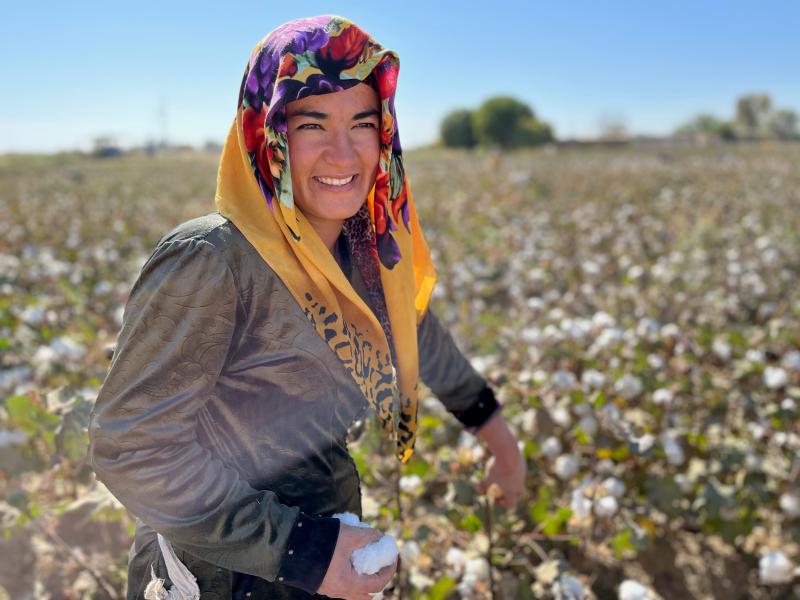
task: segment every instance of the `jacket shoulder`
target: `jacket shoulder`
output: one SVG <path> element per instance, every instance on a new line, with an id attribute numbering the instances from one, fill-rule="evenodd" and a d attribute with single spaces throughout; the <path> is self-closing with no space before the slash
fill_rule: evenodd
<path id="1" fill-rule="evenodd" d="M 227 218 L 217 212 L 211 213 L 185 221 L 163 236 L 156 245 L 160 246 L 175 241 L 204 240 L 221 249 L 228 243 L 233 242 L 233 238 L 242 237 L 238 230 Z"/>

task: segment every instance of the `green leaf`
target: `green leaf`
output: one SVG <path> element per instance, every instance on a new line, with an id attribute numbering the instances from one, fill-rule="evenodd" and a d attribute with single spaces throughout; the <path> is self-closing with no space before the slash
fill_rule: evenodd
<path id="1" fill-rule="evenodd" d="M 530 515 L 532 520 L 537 523 L 543 522 L 547 517 L 549 513 L 551 505 L 551 497 L 549 488 L 545 487 L 540 487 L 538 490 L 538 498 L 530 507 Z"/>
<path id="2" fill-rule="evenodd" d="M 449 577 L 443 576 L 425 593 L 423 597 L 426 600 L 446 600 L 456 586 L 456 581 Z"/>
<path id="3" fill-rule="evenodd" d="M 59 417 L 48 412 L 34 402 L 30 397 L 23 395 L 9 397 L 6 401 L 6 407 L 12 424 L 31 436 L 35 436 L 54 431 L 59 423 Z"/>
<path id="4" fill-rule="evenodd" d="M 418 454 L 414 454 L 409 462 L 403 466 L 403 475 L 417 475 L 422 478 L 428 473 L 431 467 L 429 463 L 422 458 Z"/>
<path id="5" fill-rule="evenodd" d="M 631 529 L 627 529 L 614 537 L 610 542 L 615 554 L 616 558 L 620 559 L 624 556 L 626 552 L 636 552 L 636 547 L 633 541 L 633 535 Z"/>
<path id="6" fill-rule="evenodd" d="M 599 408 L 606 404 L 607 400 L 604 391 L 600 389 L 597 393 L 592 401 L 593 408 Z"/>
<path id="7" fill-rule="evenodd" d="M 483 527 L 483 522 L 478 516 L 473 513 L 469 513 L 466 517 L 462 518 L 459 522 L 459 526 L 464 529 L 473 533 L 480 531 Z"/>
<path id="8" fill-rule="evenodd" d="M 555 513 L 551 513 L 545 522 L 542 530 L 545 535 L 556 535 L 565 530 L 565 525 L 569 518 L 572 516 L 573 512 L 570 508 L 564 507 L 560 507 Z"/>

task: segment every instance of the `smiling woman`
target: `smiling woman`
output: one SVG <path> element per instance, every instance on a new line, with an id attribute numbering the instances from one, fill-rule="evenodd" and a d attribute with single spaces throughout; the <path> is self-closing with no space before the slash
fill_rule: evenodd
<path id="1" fill-rule="evenodd" d="M 361 207 L 374 184 L 378 168 L 380 145 L 379 133 L 380 119 L 378 92 L 366 84 L 359 84 L 342 92 L 320 96 L 309 96 L 287 104 L 287 133 L 292 174 L 292 187 L 294 200 L 327 247 L 333 250 L 345 220 L 355 215 Z"/>
<path id="2" fill-rule="evenodd" d="M 357 574 L 350 559 L 354 551 L 382 538 L 379 530 L 342 523 L 332 515 L 349 512 L 362 517 L 359 478 L 345 442 L 351 425 L 371 413 L 392 442 L 397 460 L 408 462 L 416 440 L 418 383 L 421 378 L 462 424 L 485 441 L 492 453 L 483 486 L 497 482 L 507 506 L 513 506 L 521 493 L 526 468 L 490 387 L 460 352 L 428 306 L 436 276 L 418 220 L 403 163 L 394 103 L 399 58 L 345 18 L 326 16 L 292 21 L 274 30 L 256 46 L 247 62 L 236 114 L 220 162 L 216 195 L 218 212 L 186 222 L 162 238 L 132 289 L 112 365 L 96 401 L 90 424 L 90 459 L 98 477 L 138 519 L 130 555 L 128 598 L 165 599 L 334 597 L 364 599 L 384 588 L 398 566 L 392 563 L 372 575 Z"/>

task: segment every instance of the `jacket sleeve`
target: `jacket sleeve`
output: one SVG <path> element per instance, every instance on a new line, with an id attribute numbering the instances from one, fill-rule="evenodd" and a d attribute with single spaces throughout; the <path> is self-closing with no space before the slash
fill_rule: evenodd
<path id="1" fill-rule="evenodd" d="M 204 239 L 184 239 L 161 243 L 145 265 L 130 295 L 114 358 L 91 415 L 89 458 L 98 478 L 137 517 L 184 550 L 215 565 L 300 587 L 313 594 L 321 583 L 332 556 L 339 530 L 339 519 L 312 517 L 279 502 L 273 491 L 254 489 L 196 437 L 195 423 L 225 364 L 235 327 L 238 295 L 233 275 L 222 254 Z"/>
<path id="2" fill-rule="evenodd" d="M 421 378 L 442 403 L 470 432 L 475 433 L 497 411 L 501 409 L 492 389 L 483 378 L 478 374 L 458 348 L 449 333 L 429 307 L 418 328 L 418 340 L 420 371 Z"/>

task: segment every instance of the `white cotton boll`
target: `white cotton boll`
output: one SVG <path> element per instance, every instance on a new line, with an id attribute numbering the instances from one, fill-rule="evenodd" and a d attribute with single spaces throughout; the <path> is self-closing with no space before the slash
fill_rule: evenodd
<path id="1" fill-rule="evenodd" d="M 536 410 L 531 408 L 522 413 L 520 420 L 520 424 L 524 432 L 531 436 L 535 433 L 537 421 L 537 415 Z"/>
<path id="2" fill-rule="evenodd" d="M 347 525 L 364 528 L 370 527 L 370 525 L 362 522 L 356 514 L 348 512 L 342 513 L 336 513 L 332 515 L 333 518 L 337 518 L 343 523 Z"/>
<path id="3" fill-rule="evenodd" d="M 520 331 L 520 339 L 524 342 L 528 344 L 539 344 L 544 341 L 544 337 L 542 332 L 540 328 L 536 327 L 528 327 L 530 328 L 525 328 Z"/>
<path id="4" fill-rule="evenodd" d="M 595 466 L 595 471 L 600 474 L 613 474 L 615 467 L 614 463 L 611 459 L 605 458 L 598 461 Z"/>
<path id="5" fill-rule="evenodd" d="M 643 391 L 643 385 L 640 379 L 634 375 L 626 374 L 615 382 L 614 390 L 627 400 L 631 400 L 638 396 Z"/>
<path id="6" fill-rule="evenodd" d="M 674 475 L 674 480 L 683 493 L 687 494 L 691 492 L 695 484 L 690 480 L 688 476 L 682 473 Z"/>
<path id="7" fill-rule="evenodd" d="M 28 436 L 25 432 L 18 430 L 12 430 L 0 429 L 0 448 L 2 448 L 24 444 L 27 440 Z"/>
<path id="8" fill-rule="evenodd" d="M 412 565 L 416 563 L 422 553 L 416 541 L 403 541 L 400 550 L 400 555 L 403 562 L 408 565 Z"/>
<path id="9" fill-rule="evenodd" d="M 621 342 L 624 340 L 624 335 L 621 329 L 615 328 L 607 328 L 602 331 L 595 341 L 594 346 L 600 349 L 604 349 Z"/>
<path id="10" fill-rule="evenodd" d="M 598 516 L 606 518 L 610 517 L 617 513 L 619 507 L 617 499 L 613 496 L 604 496 L 594 501 L 594 511 Z"/>
<path id="11" fill-rule="evenodd" d="M 637 453 L 641 455 L 649 451 L 654 445 L 656 441 L 656 437 L 654 435 L 649 433 L 646 433 L 638 437 L 632 437 L 637 446 Z"/>
<path id="12" fill-rule="evenodd" d="M 745 360 L 751 363 L 758 364 L 763 363 L 765 359 L 765 356 L 763 351 L 759 349 L 748 349 L 745 354 Z"/>
<path id="13" fill-rule="evenodd" d="M 669 323 L 661 327 L 660 331 L 660 335 L 663 340 L 674 340 L 680 337 L 680 329 L 677 325 L 673 323 Z"/>
<path id="14" fill-rule="evenodd" d="M 353 551 L 351 561 L 357 573 L 362 574 L 371 575 L 379 571 L 383 568 L 396 562 L 399 552 L 395 539 L 389 535 L 384 535 L 382 538 L 363 547 Z"/>
<path id="15" fill-rule="evenodd" d="M 413 474 L 412 475 L 404 476 L 400 477 L 399 482 L 399 486 L 402 491 L 407 494 L 412 495 L 417 492 L 420 488 L 422 484 L 422 480 L 419 475 Z"/>
<path id="16" fill-rule="evenodd" d="M 593 326 L 599 328 L 606 328 L 615 326 L 616 322 L 614 318 L 606 312 L 600 311 L 593 315 L 591 321 Z"/>
<path id="17" fill-rule="evenodd" d="M 45 315 L 45 311 L 43 308 L 36 306 L 28 306 L 20 313 L 19 317 L 21 320 L 29 325 L 39 325 L 44 319 Z"/>
<path id="18" fill-rule="evenodd" d="M 659 355 L 653 354 L 649 354 L 647 357 L 647 362 L 649 367 L 655 370 L 660 370 L 664 368 L 665 364 L 663 359 Z"/>
<path id="19" fill-rule="evenodd" d="M 477 582 L 477 578 L 473 575 L 465 575 L 461 580 L 456 587 L 460 597 L 470 599 L 474 597 L 475 590 L 475 586 Z"/>
<path id="20" fill-rule="evenodd" d="M 731 346 L 726 342 L 719 339 L 715 339 L 712 344 L 712 350 L 715 355 L 723 361 L 727 361 L 731 359 L 732 350 Z"/>
<path id="21" fill-rule="evenodd" d="M 57 356 L 63 360 L 76 361 L 83 357 L 86 352 L 86 349 L 69 337 L 63 336 L 52 340 L 50 347 Z"/>
<path id="22" fill-rule="evenodd" d="M 540 385 L 547 381 L 548 376 L 547 372 L 541 369 L 537 369 L 532 375 L 532 379 L 535 385 Z"/>
<path id="23" fill-rule="evenodd" d="M 601 271 L 601 267 L 597 262 L 590 260 L 586 260 L 580 265 L 585 274 L 591 276 L 598 275 Z"/>
<path id="24" fill-rule="evenodd" d="M 551 375 L 551 383 L 556 389 L 565 391 L 574 389 L 577 384 L 577 380 L 573 372 L 562 370 L 558 370 Z"/>
<path id="25" fill-rule="evenodd" d="M 673 392 L 666 388 L 660 388 L 655 390 L 653 394 L 653 402 L 659 405 L 663 405 L 668 406 L 672 404 L 674 397 Z"/>
<path id="26" fill-rule="evenodd" d="M 572 419 L 568 409 L 562 405 L 559 405 L 550 410 L 549 413 L 551 417 L 554 422 L 562 427 L 566 428 L 570 426 Z"/>
<path id="27" fill-rule="evenodd" d="M 577 459 L 571 455 L 565 454 L 557 457 L 554 464 L 554 473 L 562 480 L 569 480 L 577 474 L 579 470 L 579 465 Z"/>
<path id="28" fill-rule="evenodd" d="M 617 406 L 613 404 L 609 403 L 604 405 L 600 409 L 600 413 L 602 416 L 613 424 L 616 424 L 620 422 L 622 418 L 621 412 Z"/>
<path id="29" fill-rule="evenodd" d="M 788 517 L 794 518 L 800 517 L 800 496 L 796 493 L 790 493 L 788 492 L 781 495 L 779 501 L 779 506 Z"/>
<path id="30" fill-rule="evenodd" d="M 27 382 L 31 379 L 32 373 L 29 367 L 21 366 L 8 368 L 6 369 L 0 369 L 0 391 L 10 389 Z"/>
<path id="31" fill-rule="evenodd" d="M 760 558 L 759 565 L 759 577 L 762 583 L 767 584 L 784 584 L 793 581 L 795 568 L 791 560 L 781 551 L 771 551 Z"/>
<path id="32" fill-rule="evenodd" d="M 656 600 L 657 596 L 649 588 L 634 580 L 628 579 L 620 584 L 618 595 L 619 600 Z"/>
<path id="33" fill-rule="evenodd" d="M 777 367 L 766 367 L 763 376 L 764 384 L 770 389 L 778 389 L 787 385 L 788 381 L 788 377 L 786 372 L 783 368 Z"/>
<path id="34" fill-rule="evenodd" d="M 586 593 L 582 584 L 578 579 L 568 574 L 562 574 L 558 581 L 553 584 L 551 591 L 555 600 L 584 600 Z"/>
<path id="35" fill-rule="evenodd" d="M 464 577 L 468 577 L 472 576 L 481 581 L 488 581 L 490 576 L 490 566 L 486 559 L 482 557 L 477 557 L 468 560 L 465 565 L 464 573 Z"/>
<path id="36" fill-rule="evenodd" d="M 391 535 L 386 534 L 380 539 L 354 551 L 351 556 L 351 562 L 357 573 L 370 575 L 376 573 L 384 567 L 395 563 L 399 553 L 396 541 Z M 365 528 L 370 528 L 368 524 L 361 522 L 356 514 L 348 512 L 332 514 L 332 518 L 337 518 L 343 523 L 350 526 Z"/>
<path id="37" fill-rule="evenodd" d="M 661 436 L 661 442 L 669 463 L 674 466 L 680 466 L 685 460 L 685 456 L 682 448 L 675 435 L 669 432 L 664 432 Z"/>
<path id="38" fill-rule="evenodd" d="M 755 472 L 760 471 L 763 465 L 763 461 L 761 457 L 755 453 L 751 451 L 746 454 L 744 462 L 745 467 L 748 471 Z"/>
<path id="39" fill-rule="evenodd" d="M 557 437 L 551 436 L 546 439 L 542 444 L 541 451 L 544 456 L 551 457 L 556 456 L 560 454 L 562 450 L 562 446 L 560 441 Z"/>
<path id="40" fill-rule="evenodd" d="M 467 560 L 466 554 L 460 549 L 456 547 L 452 547 L 448 549 L 445 558 L 445 564 L 452 569 L 455 574 L 459 576 L 463 573 Z"/>
<path id="41" fill-rule="evenodd" d="M 581 418 L 578 425 L 581 430 L 588 435 L 591 436 L 596 435 L 598 428 L 597 420 L 591 415 L 586 415 Z"/>
<path id="42" fill-rule="evenodd" d="M 601 489 L 603 489 L 607 495 L 619 498 L 623 496 L 625 492 L 625 485 L 622 481 L 615 477 L 609 477 L 600 484 Z"/>
<path id="43" fill-rule="evenodd" d="M 765 426 L 760 423 L 756 422 L 748 422 L 747 426 L 754 440 L 759 440 L 763 438 L 766 434 L 766 430 Z"/>
<path id="44" fill-rule="evenodd" d="M 606 383 L 606 376 L 600 371 L 593 369 L 589 369 L 583 372 L 581 379 L 582 384 L 590 389 L 598 390 L 603 388 Z"/>
<path id="45" fill-rule="evenodd" d="M 636 333 L 639 337 L 653 342 L 657 340 L 661 324 L 656 320 L 651 318 L 645 317 L 637 322 Z"/>
<path id="46" fill-rule="evenodd" d="M 34 354 L 32 360 L 36 373 L 40 376 L 49 370 L 58 359 L 56 352 L 49 346 L 40 346 Z"/>
<path id="47" fill-rule="evenodd" d="M 491 356 L 479 356 L 471 359 L 470 360 L 471 365 L 476 371 L 482 374 L 486 373 L 495 363 L 495 357 Z"/>
<path id="48" fill-rule="evenodd" d="M 586 497 L 583 492 L 583 487 L 579 487 L 571 492 L 571 498 L 570 507 L 574 514 L 579 518 L 586 518 L 591 514 L 592 504 L 592 499 Z"/>
<path id="49" fill-rule="evenodd" d="M 782 359 L 781 363 L 785 368 L 793 371 L 800 372 L 800 351 L 794 350 L 787 353 Z"/>
<path id="50" fill-rule="evenodd" d="M 564 339 L 564 335 L 558 327 L 553 324 L 547 324 L 543 330 L 543 336 L 545 340 L 554 343 L 560 342 Z"/>
<path id="51" fill-rule="evenodd" d="M 780 405 L 782 410 L 788 411 L 792 412 L 796 410 L 797 406 L 795 400 L 791 398 L 787 397 L 782 400 Z"/>

